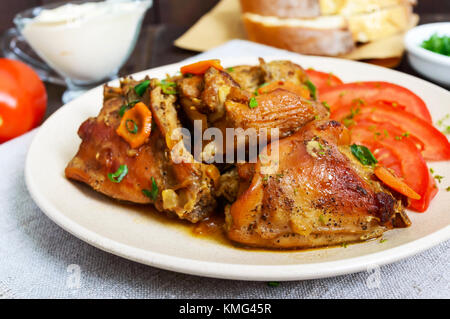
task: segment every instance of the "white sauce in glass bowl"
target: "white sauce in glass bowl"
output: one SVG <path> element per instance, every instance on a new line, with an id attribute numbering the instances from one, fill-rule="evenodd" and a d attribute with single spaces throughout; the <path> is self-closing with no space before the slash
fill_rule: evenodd
<path id="1" fill-rule="evenodd" d="M 151 4 L 151 0 L 147 1 L 139 1 L 107 0 L 107 1 L 76 4 L 69 3 L 53 9 L 44 9 L 34 18 L 29 20 L 22 30 L 22 34 L 31 46 L 48 64 L 65 77 L 82 82 L 92 82 L 99 81 L 115 74 L 126 60 L 134 47 L 135 40 L 138 34 L 143 16 L 145 12 Z"/>

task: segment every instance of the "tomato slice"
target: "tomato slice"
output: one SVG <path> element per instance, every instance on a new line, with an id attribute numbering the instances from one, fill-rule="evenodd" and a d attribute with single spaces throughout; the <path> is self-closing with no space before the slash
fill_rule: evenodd
<path id="1" fill-rule="evenodd" d="M 429 172 L 429 182 L 426 191 L 424 195 L 422 195 L 422 199 L 418 201 L 411 201 L 411 205 L 410 208 L 418 212 L 422 212 L 426 211 L 430 204 L 431 200 L 435 197 L 438 192 L 438 187 L 437 189 L 436 183 L 432 175 Z"/>
<path id="2" fill-rule="evenodd" d="M 394 138 L 402 132 L 388 123 L 374 123 L 366 122 L 363 124 L 358 124 L 351 128 L 352 138 L 352 142 L 364 145 L 371 150 L 381 165 L 393 169 L 397 175 L 402 177 L 405 183 L 422 197 L 418 200 L 411 200 L 409 208 L 418 211 L 425 211 L 431 200 L 427 191 L 429 187 L 429 172 L 425 161 L 417 148 L 413 142 L 407 138 L 399 140 Z M 385 130 L 390 133 L 385 135 Z"/>
<path id="3" fill-rule="evenodd" d="M 320 93 L 320 99 L 327 102 L 330 107 L 332 112 L 338 110 L 339 108 L 349 106 L 372 105 L 377 102 L 381 102 L 393 108 L 401 109 L 416 116 L 426 122 L 432 123 L 432 119 L 424 101 L 418 96 L 411 91 L 401 86 L 386 82 L 354 82 L 323 89 Z"/>
<path id="4" fill-rule="evenodd" d="M 325 89 L 334 87 L 343 84 L 343 83 L 340 78 L 331 73 L 327 73 L 319 71 L 312 69 L 307 69 L 306 72 L 311 82 L 315 85 L 319 92 L 319 95 Z"/>
<path id="5" fill-rule="evenodd" d="M 331 118 L 337 120 L 342 120 L 349 114 L 353 114 L 353 121 L 357 123 L 360 120 L 369 120 L 378 123 L 390 123 L 401 130 L 402 132 L 414 137 L 423 145 L 422 156 L 427 160 L 437 161 L 444 160 L 450 160 L 450 144 L 447 138 L 437 129 L 429 123 L 407 112 L 399 110 L 395 108 L 381 104 L 378 104 L 374 106 L 366 105 L 356 108 L 349 106 L 340 108 L 331 114 Z"/>

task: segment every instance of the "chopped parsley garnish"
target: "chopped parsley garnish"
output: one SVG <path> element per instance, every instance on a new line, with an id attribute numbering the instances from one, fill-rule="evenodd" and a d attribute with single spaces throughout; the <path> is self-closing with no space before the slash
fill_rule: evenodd
<path id="1" fill-rule="evenodd" d="M 379 242 L 382 243 L 386 242 L 388 240 L 383 238 L 382 239 L 381 238 Z"/>
<path id="2" fill-rule="evenodd" d="M 316 99 L 317 97 L 317 90 L 315 85 L 309 80 L 308 79 L 305 83 L 305 84 L 309 90 L 313 99 Z"/>
<path id="3" fill-rule="evenodd" d="M 232 67 L 230 67 L 226 69 L 226 71 L 231 72 L 235 71 L 234 70 L 234 68 Z"/>
<path id="4" fill-rule="evenodd" d="M 428 40 L 424 40 L 421 45 L 421 47 L 428 50 L 442 55 L 449 56 L 450 56 L 450 37 L 445 35 L 441 36 L 440 36 L 436 33 L 434 33 Z"/>
<path id="5" fill-rule="evenodd" d="M 330 106 L 329 105 L 326 101 L 323 101 L 322 103 L 325 108 L 329 111 L 331 110 Z"/>
<path id="6" fill-rule="evenodd" d="M 128 132 L 132 134 L 136 134 L 138 131 L 138 126 L 135 121 L 131 119 L 127 119 L 125 122 L 125 125 Z"/>
<path id="7" fill-rule="evenodd" d="M 352 104 L 360 106 L 365 105 L 365 101 L 363 99 L 359 98 L 355 99 L 352 102 Z"/>
<path id="8" fill-rule="evenodd" d="M 111 182 L 116 183 L 120 183 L 127 174 L 128 173 L 128 169 L 127 165 L 120 165 L 116 172 L 108 174 L 108 178 Z"/>
<path id="9" fill-rule="evenodd" d="M 325 224 L 326 223 L 325 218 L 323 214 L 322 213 L 319 217 L 319 221 L 323 224 Z"/>
<path id="10" fill-rule="evenodd" d="M 140 83 L 134 87 L 134 90 L 138 96 L 142 96 L 148 88 L 150 85 L 150 80 L 144 80 L 144 81 Z"/>
<path id="11" fill-rule="evenodd" d="M 250 108 L 254 108 L 258 106 L 258 103 L 255 97 L 252 97 L 249 102 L 249 106 Z"/>
<path id="12" fill-rule="evenodd" d="M 156 182 L 154 178 L 152 176 L 151 178 L 152 184 L 152 188 L 151 190 L 143 189 L 142 192 L 143 194 L 153 200 L 156 200 L 157 196 L 158 196 L 159 190 Z"/>
<path id="13" fill-rule="evenodd" d="M 360 112 L 360 108 L 359 107 L 355 109 L 352 107 L 350 112 L 352 112 L 344 118 L 342 119 L 342 123 L 347 127 L 351 126 L 355 124 L 354 117 Z"/>
<path id="14" fill-rule="evenodd" d="M 445 191 L 450 192 L 450 186 L 445 189 L 447 190 Z"/>
<path id="15" fill-rule="evenodd" d="M 139 100 L 134 100 L 136 101 L 133 101 L 125 105 L 122 105 L 120 109 L 119 110 L 119 116 L 122 117 L 123 117 L 124 113 L 129 109 L 131 108 L 136 104 L 140 102 Z"/>
<path id="16" fill-rule="evenodd" d="M 167 81 L 168 80 L 163 80 L 158 84 L 161 88 L 163 93 L 166 94 L 177 94 L 176 86 L 177 86 L 175 82 Z"/>
<path id="17" fill-rule="evenodd" d="M 434 174 L 434 169 L 430 167 L 429 170 L 431 174 Z"/>
<path id="18" fill-rule="evenodd" d="M 347 248 L 348 246 L 348 244 L 344 242 L 340 245 L 344 248 Z"/>
<path id="19" fill-rule="evenodd" d="M 439 182 L 437 183 L 441 183 L 441 182 L 444 177 L 444 176 L 439 175 L 435 175 L 434 178 Z"/>
<path id="20" fill-rule="evenodd" d="M 281 284 L 278 282 L 269 282 L 266 284 L 270 287 L 277 287 Z"/>
<path id="21" fill-rule="evenodd" d="M 353 155 L 364 165 L 374 165 L 378 162 L 374 156 L 371 152 L 367 147 L 361 145 L 353 144 L 350 148 Z"/>

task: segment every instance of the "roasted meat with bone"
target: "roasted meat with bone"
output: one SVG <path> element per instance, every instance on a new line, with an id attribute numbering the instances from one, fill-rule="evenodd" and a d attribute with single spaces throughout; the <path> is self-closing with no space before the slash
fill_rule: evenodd
<path id="1" fill-rule="evenodd" d="M 213 195 L 214 189 L 214 180 L 220 178 L 216 166 L 202 164 L 195 161 L 176 163 L 172 160 L 172 149 L 178 145 L 182 149 L 177 151 L 186 154 L 183 143 L 176 139 L 170 139 L 173 131 L 180 126 L 175 105 L 175 95 L 163 95 L 160 88 L 154 80 L 150 88 L 151 93 L 145 93 L 142 99 L 146 105 L 150 105 L 157 127 L 153 128 L 149 140 L 138 148 L 134 149 L 116 133 L 120 120 L 119 110 L 124 105 L 139 98 L 132 89 L 139 82 L 124 80 L 120 89 L 105 87 L 105 98 L 104 105 L 97 118 L 90 118 L 82 124 L 79 130 L 79 135 L 82 141 L 78 152 L 68 165 L 65 171 L 67 177 L 88 184 L 97 191 L 116 199 L 142 204 L 153 203 L 158 210 L 175 214 L 180 218 L 195 222 L 199 221 L 212 213 L 216 205 L 216 201 Z M 127 165 L 128 173 L 120 183 L 113 182 L 107 176 L 117 170 L 122 165 Z M 149 190 L 153 188 L 152 177 L 158 188 L 157 198 L 153 200 L 144 194 L 143 190 Z M 149 104 L 149 95 L 153 96 Z"/>
<path id="2" fill-rule="evenodd" d="M 226 226 L 228 236 L 231 240 L 248 246 L 278 248 L 308 248 L 360 241 L 380 236 L 385 231 L 394 227 L 409 225 L 409 221 L 403 210 L 402 199 L 395 196 L 380 184 L 373 175 L 371 167 L 364 166 L 353 158 L 349 150 L 349 137 L 347 129 L 335 121 L 325 120 L 311 122 L 295 134 L 278 142 L 279 151 L 274 154 L 269 151 L 276 146 L 269 144 L 266 161 L 259 160 L 252 171 L 245 168 L 246 173 L 239 173 L 244 178 L 243 185 L 245 185 L 237 199 L 226 211 Z M 252 179 L 246 185 L 244 177 Z"/>
<path id="3" fill-rule="evenodd" d="M 105 86 L 103 107 L 97 117 L 86 120 L 78 130 L 82 141 L 78 152 L 68 165 L 65 172 L 68 178 L 86 183 L 99 192 L 116 199 L 143 204 L 153 204 L 158 210 L 195 223 L 204 219 L 214 212 L 225 213 L 227 235 L 233 242 L 248 246 L 270 248 L 308 248 L 360 241 L 380 236 L 385 230 L 408 226 L 410 222 L 404 212 L 405 198 L 383 186 L 374 175 L 372 166 L 363 166 L 350 152 L 350 133 L 339 123 L 328 119 L 328 112 L 308 87 L 308 77 L 301 67 L 289 61 L 266 62 L 262 58 L 257 66 L 236 66 L 225 71 L 211 67 L 204 74 L 174 76 L 162 81 L 147 78 L 148 89 L 139 96 L 134 88 L 141 83 L 128 78 L 121 81 L 120 89 Z M 186 142 L 182 130 L 189 121 L 201 120 L 203 130 L 214 127 L 225 133 L 226 128 L 266 130 L 269 145 L 252 159 L 257 162 L 225 164 L 206 164 L 200 161 L 208 155 L 208 147 L 215 143 L 200 145 L 205 157 L 196 159 L 189 148 L 195 145 Z M 130 107 L 139 101 L 143 102 L 153 121 L 151 133 L 145 141 L 134 148 L 116 132 L 121 124 L 124 106 Z M 128 170 L 119 183 L 107 177 L 125 164 Z M 235 140 L 225 148 L 211 150 L 223 154 L 239 146 Z M 270 135 L 270 129 L 279 129 L 276 137 Z M 246 147 L 252 146 L 247 137 L 244 141 Z M 150 188 L 154 196 L 148 196 Z"/>

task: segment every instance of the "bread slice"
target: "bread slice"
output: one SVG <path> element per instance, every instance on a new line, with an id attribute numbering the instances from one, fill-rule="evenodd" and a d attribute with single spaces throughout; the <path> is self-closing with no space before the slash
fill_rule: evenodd
<path id="1" fill-rule="evenodd" d="M 412 7 L 409 5 L 399 5 L 397 6 L 393 6 L 373 12 L 349 16 L 346 16 L 348 27 L 352 35 L 355 42 L 365 43 L 381 39 L 406 30 L 410 26 L 412 14 Z"/>
<path id="2" fill-rule="evenodd" d="M 335 56 L 351 52 L 355 47 L 352 35 L 348 29 L 345 19 L 339 16 L 323 17 L 312 19 L 281 19 L 274 17 L 265 17 L 249 13 L 245 13 L 243 17 L 244 24 L 249 40 L 276 47 L 304 54 Z"/>
<path id="3" fill-rule="evenodd" d="M 401 5 L 414 4 L 417 0 L 240 0 L 242 11 L 244 13 L 251 13 L 263 16 L 274 16 L 280 18 L 314 18 L 323 15 L 352 15 L 362 13 L 368 13 L 392 6 Z"/>
<path id="4" fill-rule="evenodd" d="M 320 9 L 321 15 L 344 15 L 346 16 L 364 13 L 368 13 L 380 10 L 386 8 L 399 5 L 412 5 L 416 3 L 416 0 L 318 0 L 320 4 Z"/>
<path id="5" fill-rule="evenodd" d="M 312 19 L 298 19 L 290 18 L 284 19 L 271 16 L 263 16 L 250 13 L 243 14 L 243 19 L 249 40 L 305 54 L 336 56 L 351 52 L 355 47 L 355 43 L 365 43 L 387 37 L 404 31 L 409 28 L 412 10 L 410 5 L 397 5 L 373 12 L 348 16 L 340 15 L 322 16 Z"/>
<path id="6" fill-rule="evenodd" d="M 242 11 L 244 13 L 251 13 L 266 16 L 275 16 L 281 18 L 306 18 L 317 17 L 321 15 L 319 0 L 240 0 Z"/>

